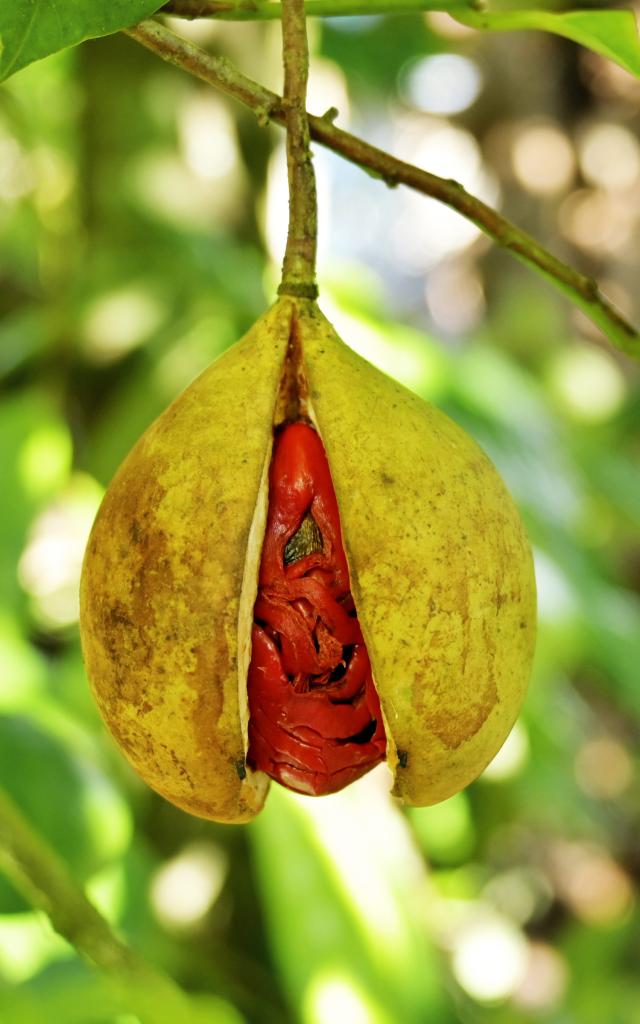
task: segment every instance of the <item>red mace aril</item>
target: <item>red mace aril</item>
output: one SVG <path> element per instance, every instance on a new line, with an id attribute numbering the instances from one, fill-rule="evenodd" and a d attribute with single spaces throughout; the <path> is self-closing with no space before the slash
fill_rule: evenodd
<path id="1" fill-rule="evenodd" d="M 386 739 L 379 701 L 373 682 L 370 662 L 351 595 L 348 568 L 343 547 L 337 503 L 324 448 L 316 430 L 302 421 L 285 426 L 276 438 L 270 470 L 269 509 L 263 547 L 252 635 L 252 657 L 248 675 L 249 733 L 248 764 L 293 790 L 318 796 L 337 791 L 363 775 L 386 757 Z"/>

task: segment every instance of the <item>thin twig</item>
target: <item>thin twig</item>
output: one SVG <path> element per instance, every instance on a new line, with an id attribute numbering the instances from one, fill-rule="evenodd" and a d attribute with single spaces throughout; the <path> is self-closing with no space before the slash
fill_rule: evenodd
<path id="1" fill-rule="evenodd" d="M 224 20 L 248 21 L 253 20 L 278 20 L 282 13 L 281 3 L 270 0 L 170 0 L 163 8 L 163 12 L 189 19 L 212 17 Z M 305 0 L 305 11 L 307 16 L 344 16 L 382 14 L 407 14 L 430 10 L 441 10 L 449 5 L 443 0 Z M 478 0 L 459 0 L 453 7 L 475 10 L 479 7 Z"/>
<path id="2" fill-rule="evenodd" d="M 178 1021 L 192 1022 L 193 1017 L 188 998 L 173 981 L 131 950 L 113 931 L 109 924 L 89 901 L 69 873 L 67 867 L 55 851 L 32 828 L 5 792 L 0 788 L 0 868 L 33 906 L 47 914 L 55 930 L 75 947 L 77 951 L 105 974 L 122 1010 L 135 1013 L 146 1024 L 174 1024 Z"/>
<path id="3" fill-rule="evenodd" d="M 484 233 L 550 282 L 599 327 L 615 347 L 633 358 L 640 359 L 640 335 L 601 293 L 595 280 L 580 273 L 559 260 L 530 236 L 479 199 L 471 195 L 456 181 L 445 179 L 400 160 L 337 127 L 332 123 L 335 110 L 322 117 L 309 115 L 310 134 L 313 139 L 381 178 L 389 185 L 402 184 L 442 202 L 473 222 Z M 269 120 L 284 125 L 285 115 L 282 98 L 245 76 L 226 59 L 214 56 L 180 37 L 155 20 L 147 20 L 126 31 L 130 36 L 165 60 L 220 89 L 252 109 L 262 125 Z"/>
<path id="4" fill-rule="evenodd" d="M 284 76 L 284 99 L 289 197 L 289 225 L 279 293 L 312 299 L 317 298 L 316 271 L 317 225 L 317 202 L 315 176 L 312 161 L 306 99 L 309 57 L 303 0 L 282 0 L 282 25 Z"/>

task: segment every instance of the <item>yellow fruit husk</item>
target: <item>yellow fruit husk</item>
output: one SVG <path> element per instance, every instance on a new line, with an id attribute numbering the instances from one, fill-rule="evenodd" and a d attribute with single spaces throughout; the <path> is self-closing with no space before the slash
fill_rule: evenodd
<path id="1" fill-rule="evenodd" d="M 474 779 L 497 752 L 518 714 L 528 681 L 535 634 L 535 588 L 531 556 L 516 508 L 494 467 L 473 441 L 448 418 L 381 373 L 343 344 L 313 302 L 282 298 L 257 322 L 248 335 L 202 374 L 146 432 L 116 474 L 97 517 L 85 557 L 81 591 L 81 630 L 88 675 L 105 721 L 134 767 L 155 790 L 192 814 L 236 823 L 251 818 L 264 803 L 269 780 L 245 767 L 248 721 L 246 689 L 252 615 L 268 499 L 267 475 L 274 427 L 291 406 L 291 380 L 297 381 L 296 400 L 314 422 L 324 442 L 338 500 L 353 593 L 385 719 L 396 794 L 409 804 L 424 805 L 445 799 Z"/>

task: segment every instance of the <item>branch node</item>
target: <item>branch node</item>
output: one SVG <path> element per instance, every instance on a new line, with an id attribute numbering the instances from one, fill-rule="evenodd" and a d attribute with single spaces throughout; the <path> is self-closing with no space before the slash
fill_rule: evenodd
<path id="1" fill-rule="evenodd" d="M 287 282 L 283 282 L 278 288 L 278 296 L 288 295 L 293 297 L 314 300 L 318 299 L 318 288 L 316 284 Z"/>
<path id="2" fill-rule="evenodd" d="M 266 127 L 270 124 L 273 111 L 273 107 L 261 106 L 257 106 L 254 111 L 258 125 L 262 128 Z"/>
<path id="3" fill-rule="evenodd" d="M 339 115 L 339 110 L 335 106 L 331 106 L 322 116 L 322 120 L 329 124 L 333 124 Z"/>

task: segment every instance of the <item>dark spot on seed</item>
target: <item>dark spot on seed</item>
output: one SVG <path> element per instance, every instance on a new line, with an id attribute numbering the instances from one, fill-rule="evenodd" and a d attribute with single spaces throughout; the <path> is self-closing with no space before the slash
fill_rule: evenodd
<path id="1" fill-rule="evenodd" d="M 321 532 L 310 511 L 305 517 L 296 533 L 290 538 L 284 549 L 284 565 L 289 565 L 313 553 L 323 551 L 323 540 Z"/>
<path id="2" fill-rule="evenodd" d="M 245 779 L 247 774 L 246 769 L 246 764 L 244 759 L 238 759 L 235 763 L 236 773 L 237 771 L 238 776 L 241 781 Z"/>
<path id="3" fill-rule="evenodd" d="M 399 750 L 397 751 L 398 757 L 398 763 L 400 768 L 406 768 L 408 764 L 408 751 Z"/>

